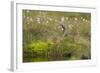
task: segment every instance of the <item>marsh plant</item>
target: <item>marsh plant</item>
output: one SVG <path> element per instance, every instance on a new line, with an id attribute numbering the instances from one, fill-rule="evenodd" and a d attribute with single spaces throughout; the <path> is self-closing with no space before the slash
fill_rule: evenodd
<path id="1" fill-rule="evenodd" d="M 31 10 L 24 10 L 22 11 L 23 23 L 23 62 L 36 62 L 53 61 L 70 60 L 86 60 L 91 59 L 91 24 L 91 14 L 89 13 L 71 12 L 65 12 L 49 11 Z"/>

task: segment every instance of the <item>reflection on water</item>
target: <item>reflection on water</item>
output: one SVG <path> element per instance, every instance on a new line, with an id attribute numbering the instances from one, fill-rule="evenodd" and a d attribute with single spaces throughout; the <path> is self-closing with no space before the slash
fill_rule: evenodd
<path id="1" fill-rule="evenodd" d="M 24 62 L 37 62 L 48 61 L 48 59 L 46 58 L 42 58 L 39 57 L 35 58 L 24 58 Z"/>
<path id="2" fill-rule="evenodd" d="M 69 58 L 63 57 L 63 59 L 60 59 L 56 60 L 58 59 L 53 60 L 55 59 L 51 59 L 40 57 L 36 57 L 38 58 L 24 58 L 24 63 L 27 62 L 41 62 L 54 61 L 59 61 L 70 60 Z M 72 57 L 71 60 L 76 60 L 77 58 L 76 57 Z"/>

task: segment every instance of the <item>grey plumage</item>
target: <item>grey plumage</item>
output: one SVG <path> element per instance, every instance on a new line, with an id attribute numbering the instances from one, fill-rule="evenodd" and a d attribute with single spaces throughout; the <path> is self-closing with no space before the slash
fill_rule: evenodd
<path id="1" fill-rule="evenodd" d="M 63 36 L 66 36 L 68 32 L 67 22 L 65 21 L 64 17 L 62 17 L 60 22 L 60 26 L 61 26 L 63 32 Z"/>

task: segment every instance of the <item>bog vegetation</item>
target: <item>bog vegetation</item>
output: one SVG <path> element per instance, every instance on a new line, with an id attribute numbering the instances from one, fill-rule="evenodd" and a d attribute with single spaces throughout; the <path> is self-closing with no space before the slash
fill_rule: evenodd
<path id="1" fill-rule="evenodd" d="M 91 14 L 89 13 L 71 12 L 64 12 L 48 11 L 30 10 L 23 10 L 22 15 L 23 13 L 23 62 L 33 62 L 48 61 L 52 61 L 69 60 L 81 60 L 90 59 L 91 57 L 91 48 L 90 50 L 91 42 Z"/>

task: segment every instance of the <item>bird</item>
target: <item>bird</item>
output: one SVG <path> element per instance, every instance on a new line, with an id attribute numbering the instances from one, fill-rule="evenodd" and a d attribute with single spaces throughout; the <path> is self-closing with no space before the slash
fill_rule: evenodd
<path id="1" fill-rule="evenodd" d="M 65 17 L 62 17 L 60 23 L 61 29 L 63 33 L 63 36 L 67 35 L 68 31 L 67 33 L 68 30 L 67 23 L 64 18 Z"/>

